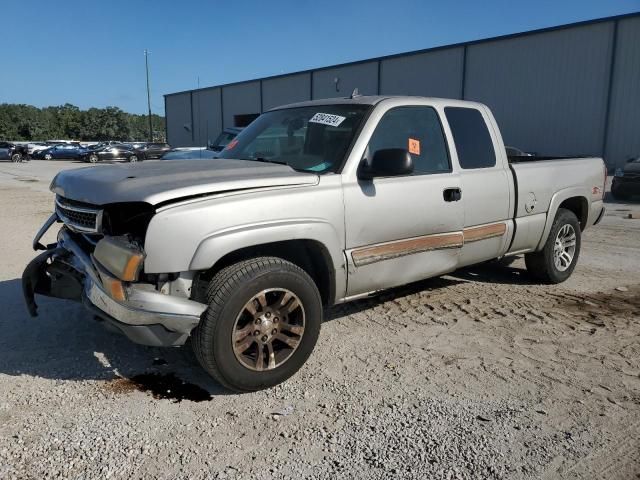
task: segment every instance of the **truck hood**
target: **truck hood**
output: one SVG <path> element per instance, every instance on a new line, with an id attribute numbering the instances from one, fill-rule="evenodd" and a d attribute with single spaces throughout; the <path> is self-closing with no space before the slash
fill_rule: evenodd
<path id="1" fill-rule="evenodd" d="M 144 202 L 154 205 L 158 205 L 188 197 L 231 191 L 245 190 L 268 187 L 306 185 L 318 184 L 319 177 L 315 174 L 298 172 L 288 166 L 254 161 L 226 159 L 213 159 L 209 160 L 160 161 L 92 167 L 63 171 L 57 174 L 51 183 L 50 190 L 68 199 L 99 205 L 123 202 Z"/>

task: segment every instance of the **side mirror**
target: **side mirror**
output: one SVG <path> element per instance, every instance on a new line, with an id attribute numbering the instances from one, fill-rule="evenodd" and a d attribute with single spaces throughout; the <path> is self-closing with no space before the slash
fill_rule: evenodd
<path id="1" fill-rule="evenodd" d="M 414 169 L 412 158 L 407 150 L 400 148 L 391 148 L 376 151 L 370 163 L 363 163 L 358 174 L 358 178 L 369 180 L 378 177 L 386 177 L 410 175 Z"/>

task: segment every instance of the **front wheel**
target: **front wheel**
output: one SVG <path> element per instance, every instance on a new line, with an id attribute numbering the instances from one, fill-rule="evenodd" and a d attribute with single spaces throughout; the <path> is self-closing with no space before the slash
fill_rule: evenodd
<path id="1" fill-rule="evenodd" d="M 98 156 L 94 154 L 90 154 L 92 155 L 89 155 L 88 159 L 90 163 L 97 163 L 98 161 Z"/>
<path id="2" fill-rule="evenodd" d="M 576 216 L 572 211 L 560 208 L 557 213 L 548 237 L 542 250 L 525 255 L 525 263 L 528 271 L 536 278 L 546 283 L 555 284 L 563 282 L 569 278 L 576 266 L 580 251 L 581 243 L 581 230 L 579 222 Z"/>
<path id="3" fill-rule="evenodd" d="M 50 160 L 52 159 L 52 155 L 50 154 L 45 154 L 44 157 L 45 160 Z"/>
<path id="4" fill-rule="evenodd" d="M 17 163 L 21 162 L 22 159 L 21 154 L 17 153 L 13 153 L 11 157 L 12 162 Z"/>
<path id="5" fill-rule="evenodd" d="M 207 294 L 208 309 L 193 335 L 192 344 L 195 354 L 203 368 L 225 387 L 237 391 L 253 391 L 274 386 L 286 380 L 298 371 L 310 356 L 318 337 L 322 318 L 322 304 L 319 292 L 314 282 L 304 270 L 292 263 L 278 257 L 259 257 L 240 262 L 225 268 L 215 275 L 208 285 Z"/>
<path id="6" fill-rule="evenodd" d="M 137 156 L 135 155 L 131 155 L 128 160 L 131 163 L 137 162 L 138 160 Z"/>

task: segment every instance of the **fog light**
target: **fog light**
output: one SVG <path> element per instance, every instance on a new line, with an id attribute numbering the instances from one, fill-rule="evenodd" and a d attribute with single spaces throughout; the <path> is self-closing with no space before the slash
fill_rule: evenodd
<path id="1" fill-rule="evenodd" d="M 122 302 L 126 301 L 126 295 L 124 287 L 122 283 L 118 280 L 110 278 L 103 278 L 103 285 L 111 297 L 115 300 Z"/>
<path id="2" fill-rule="evenodd" d="M 143 252 L 133 244 L 125 237 L 105 237 L 97 243 L 93 256 L 108 272 L 120 279 L 129 282 L 137 280 L 139 274 L 142 268 L 145 256 Z"/>

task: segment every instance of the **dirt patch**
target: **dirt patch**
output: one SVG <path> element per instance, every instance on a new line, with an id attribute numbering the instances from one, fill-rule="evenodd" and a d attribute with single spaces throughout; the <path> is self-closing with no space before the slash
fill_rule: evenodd
<path id="1" fill-rule="evenodd" d="M 626 318 L 640 315 L 640 285 L 635 285 L 630 287 L 626 287 L 626 291 L 620 291 L 616 290 L 594 294 L 577 294 L 569 293 L 557 294 L 553 293 L 547 294 L 556 298 L 557 302 L 554 306 L 554 308 L 562 309 L 576 317 L 580 317 L 588 319 L 593 319 L 605 317 L 622 317 Z"/>

